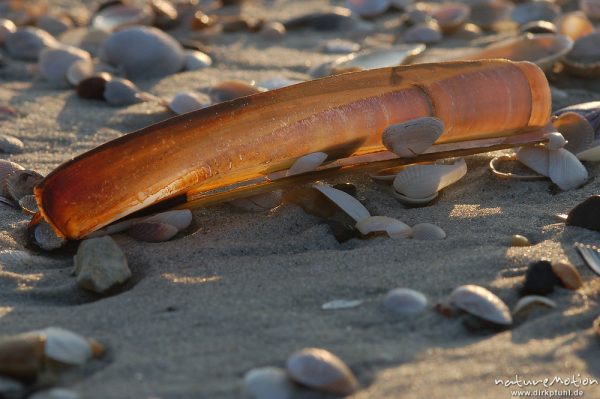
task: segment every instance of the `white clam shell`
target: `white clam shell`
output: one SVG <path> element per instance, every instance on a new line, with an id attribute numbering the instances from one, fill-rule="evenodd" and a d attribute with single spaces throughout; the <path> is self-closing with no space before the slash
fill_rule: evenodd
<path id="1" fill-rule="evenodd" d="M 412 315 L 420 313 L 427 308 L 428 303 L 427 298 L 425 295 L 418 291 L 406 288 L 397 288 L 388 292 L 383 299 L 383 304 L 385 308 L 399 315 Z"/>
<path id="2" fill-rule="evenodd" d="M 316 348 L 306 348 L 295 353 L 289 357 L 286 363 L 286 370 L 290 378 L 299 383 L 307 386 L 316 390 L 337 395 L 347 395 L 357 390 L 358 384 L 356 379 L 352 372 L 344 362 L 336 356 L 327 350 Z"/>
<path id="3" fill-rule="evenodd" d="M 62 388 L 53 388 L 45 390 L 39 391 L 28 397 L 30 399 L 79 399 L 80 397 L 78 393 L 74 391 L 68 389 Z"/>
<path id="4" fill-rule="evenodd" d="M 327 310 L 338 310 L 354 308 L 360 306 L 365 300 L 355 300 L 341 299 L 337 299 L 328 302 L 322 305 L 320 309 Z"/>
<path id="5" fill-rule="evenodd" d="M 410 207 L 416 207 L 425 205 L 429 203 L 439 196 L 437 191 L 431 195 L 427 197 L 421 198 L 413 198 L 399 193 L 395 190 L 392 190 L 393 196 L 400 202 Z"/>
<path id="6" fill-rule="evenodd" d="M 410 237 L 412 229 L 406 224 L 396 219 L 385 216 L 369 216 L 358 221 L 355 226 L 360 233 L 365 236 L 372 233 L 381 232 L 387 233 L 390 238 L 398 239 Z"/>
<path id="7" fill-rule="evenodd" d="M 74 86 L 77 86 L 81 81 L 94 75 L 95 71 L 94 65 L 91 59 L 83 59 L 73 62 L 68 68 L 66 74 L 66 78 L 69 83 Z"/>
<path id="8" fill-rule="evenodd" d="M 535 146 L 533 147 L 523 147 L 519 149 L 516 153 L 516 159 L 525 165 L 539 174 L 544 176 L 548 176 L 549 172 L 549 153 L 548 149 L 540 146 Z"/>
<path id="9" fill-rule="evenodd" d="M 345 6 L 353 12 L 363 17 L 370 18 L 382 14 L 389 8 L 390 4 L 390 0 L 345 0 Z"/>
<path id="10" fill-rule="evenodd" d="M 4 18 L 0 18 L 0 44 L 4 43 L 7 37 L 13 33 L 16 32 L 17 28 L 13 21 Z"/>
<path id="11" fill-rule="evenodd" d="M 178 229 L 176 227 L 166 223 L 158 222 L 146 222 L 142 221 L 133 224 L 127 231 L 129 235 L 138 240 L 148 242 L 152 242 L 154 243 L 167 241 L 174 237 L 178 233 Z"/>
<path id="12" fill-rule="evenodd" d="M 557 132 L 553 132 L 545 135 L 545 136 L 548 140 L 547 144 L 546 142 L 546 147 L 551 150 L 557 150 L 564 147 L 566 145 L 566 141 L 562 134 Z"/>
<path id="13" fill-rule="evenodd" d="M 430 223 L 421 223 L 413 226 L 412 229 L 412 238 L 419 240 L 442 240 L 446 238 L 446 232 L 438 226 Z"/>
<path id="14" fill-rule="evenodd" d="M 194 111 L 205 107 L 208 105 L 203 103 L 201 99 L 197 94 L 190 92 L 180 92 L 175 95 L 168 105 L 169 109 L 176 114 L 179 115 Z"/>
<path id="15" fill-rule="evenodd" d="M 541 306 L 551 308 L 556 308 L 556 303 L 550 299 L 543 296 L 534 295 L 530 295 L 521 298 L 514 307 L 512 311 L 513 317 L 519 317 L 523 316 L 527 313 L 534 307 L 539 307 Z"/>
<path id="16" fill-rule="evenodd" d="M 0 151 L 6 153 L 14 154 L 21 153 L 24 148 L 24 143 L 19 139 L 13 136 L 5 134 L 0 134 Z"/>
<path id="17" fill-rule="evenodd" d="M 189 50 L 185 52 L 184 69 L 188 71 L 192 71 L 202 69 L 211 66 L 213 62 L 212 58 L 207 54 L 200 51 L 191 51 Z"/>
<path id="18" fill-rule="evenodd" d="M 101 59 L 115 66 L 123 68 L 127 76 L 132 79 L 145 79 L 166 76 L 182 70 L 184 66 L 185 58 L 181 45 L 170 36 L 155 28 L 137 26 L 118 31 L 109 36 L 103 44 L 100 50 Z"/>
<path id="19" fill-rule="evenodd" d="M 283 369 L 275 367 L 263 367 L 250 370 L 245 374 L 243 382 L 245 392 L 255 399 L 291 399 L 293 392 L 293 386 L 286 373 Z"/>
<path id="20" fill-rule="evenodd" d="M 500 325 L 512 325 L 512 317 L 508 308 L 502 300 L 490 291 L 483 287 L 475 285 L 465 285 L 456 288 L 450 295 L 449 300 L 449 304 L 468 313 L 490 322 Z"/>
<path id="21" fill-rule="evenodd" d="M 569 190 L 577 188 L 584 184 L 589 178 L 587 170 L 575 155 L 564 149 L 562 148 L 556 150 L 550 150 L 549 155 L 549 168 L 548 175 L 553 182 L 563 190 Z"/>
<path id="22" fill-rule="evenodd" d="M 327 158 L 329 156 L 323 152 L 315 152 L 310 154 L 305 155 L 297 159 L 294 163 L 288 170 L 286 173 L 287 176 L 291 176 L 299 174 L 316 170 Z"/>
<path id="23" fill-rule="evenodd" d="M 41 248 L 45 250 L 53 250 L 62 247 L 67 241 L 63 238 L 58 236 L 49 224 L 45 221 L 41 221 L 34 229 L 33 236 L 35 243 Z"/>
<path id="24" fill-rule="evenodd" d="M 281 190 L 276 190 L 276 191 L 265 193 L 243 198 L 232 200 L 228 203 L 239 209 L 251 212 L 261 212 L 268 211 L 276 207 L 281 203 L 282 195 Z"/>
<path id="25" fill-rule="evenodd" d="M 88 340 L 80 335 L 61 328 L 50 327 L 40 331 L 45 335 L 46 339 L 44 350 L 47 357 L 65 364 L 75 366 L 84 364 L 91 359 L 93 354 L 92 349 Z"/>
<path id="26" fill-rule="evenodd" d="M 72 46 L 61 45 L 53 48 L 47 48 L 41 51 L 39 58 L 39 68 L 42 76 L 48 81 L 53 83 L 62 85 L 67 83 L 67 73 L 71 65 L 77 61 L 82 61 L 91 63 L 91 57 L 88 52 Z"/>
<path id="27" fill-rule="evenodd" d="M 413 157 L 422 153 L 426 150 L 431 147 L 444 131 L 444 125 L 442 121 L 435 117 L 424 117 L 410 120 L 406 122 L 392 125 L 387 127 L 382 134 L 382 142 L 386 148 L 401 157 Z"/>
<path id="28" fill-rule="evenodd" d="M 126 79 L 113 77 L 113 78 L 106 82 L 103 95 L 108 104 L 115 106 L 124 106 L 137 103 L 141 101 L 139 94 L 141 93 L 140 89 L 132 82 Z"/>
<path id="29" fill-rule="evenodd" d="M 147 218 L 142 221 L 147 222 L 157 222 L 166 223 L 171 225 L 175 227 L 180 231 L 184 230 L 191 224 L 192 220 L 192 212 L 188 209 L 181 210 L 174 210 L 156 214 Z"/>
<path id="30" fill-rule="evenodd" d="M 109 235 L 105 237 L 86 239 L 79 246 L 76 254 L 74 257 L 74 272 L 79 287 L 99 293 L 102 293 L 125 282 L 132 276 L 125 255 L 115 241 Z"/>
<path id="31" fill-rule="evenodd" d="M 5 47 L 10 55 L 15 58 L 28 61 L 36 61 L 40 52 L 45 48 L 57 46 L 58 43 L 54 37 L 45 31 L 32 27 L 25 27 L 19 29 L 15 32 L 7 37 L 5 41 Z"/>
<path id="32" fill-rule="evenodd" d="M 323 194 L 349 216 L 357 222 L 370 216 L 369 211 L 354 197 L 340 190 L 338 190 L 330 186 L 323 183 L 318 183 L 313 185 L 314 188 L 318 190 Z"/>
<path id="33" fill-rule="evenodd" d="M 460 158 L 453 161 L 453 163 L 443 164 L 426 164 L 412 165 L 400 171 L 397 175 L 393 182 L 394 189 L 398 193 L 409 198 L 416 199 L 424 199 L 432 197 L 440 190 L 454 183 L 462 178 L 467 173 L 467 167 L 464 159 Z"/>

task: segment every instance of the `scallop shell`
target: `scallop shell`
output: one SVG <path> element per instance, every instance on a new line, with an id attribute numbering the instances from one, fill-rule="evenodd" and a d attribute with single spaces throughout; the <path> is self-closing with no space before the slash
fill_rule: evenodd
<path id="1" fill-rule="evenodd" d="M 17 28 L 13 21 L 4 18 L 0 18 L 0 44 L 3 44 L 8 36 L 17 31 Z"/>
<path id="2" fill-rule="evenodd" d="M 575 266 L 569 263 L 563 262 L 557 262 L 552 264 L 552 270 L 554 273 L 560 280 L 565 288 L 573 290 L 576 290 L 582 286 L 583 284 L 581 276 L 579 272 Z"/>
<path id="3" fill-rule="evenodd" d="M 540 146 L 536 146 L 532 147 L 530 146 L 528 147 L 523 147 L 518 150 L 516 154 L 517 160 L 524 164 L 528 167 L 541 175 L 545 176 L 549 176 L 549 151 L 545 148 Z"/>
<path id="4" fill-rule="evenodd" d="M 563 14 L 557 18 L 556 23 L 559 34 L 566 36 L 575 41 L 580 37 L 592 33 L 595 29 L 593 24 L 583 12 L 579 11 L 574 11 Z"/>
<path id="5" fill-rule="evenodd" d="M 18 29 L 16 32 L 6 37 L 5 44 L 5 48 L 12 57 L 22 60 L 29 61 L 36 61 L 40 52 L 45 48 L 54 47 L 59 44 L 50 34 L 40 29 L 32 27 L 24 27 Z"/>
<path id="6" fill-rule="evenodd" d="M 166 223 L 158 222 L 146 222 L 142 221 L 133 224 L 127 231 L 129 235 L 137 240 L 154 243 L 167 241 L 174 237 L 178 233 L 178 229 L 176 227 Z"/>
<path id="7" fill-rule="evenodd" d="M 382 142 L 386 148 L 401 157 L 413 157 L 422 153 L 432 146 L 444 131 L 444 126 L 443 121 L 435 117 L 424 117 L 414 119 L 406 122 L 392 125 L 387 127 L 382 134 Z"/>
<path id="8" fill-rule="evenodd" d="M 440 42 L 443 38 L 441 29 L 437 23 L 433 21 L 427 21 L 429 22 L 424 22 L 411 27 L 404 32 L 402 36 L 403 42 L 408 43 L 417 43 L 432 44 Z"/>
<path id="9" fill-rule="evenodd" d="M 22 209 L 24 211 L 27 213 L 32 214 L 39 212 L 39 210 L 37 202 L 35 195 L 25 195 L 18 200 L 19 205 Z"/>
<path id="10" fill-rule="evenodd" d="M 261 212 L 268 211 L 280 205 L 282 199 L 282 195 L 281 191 L 277 190 L 275 191 L 269 192 L 248 197 L 244 198 L 236 199 L 228 202 L 233 206 L 239 209 L 250 212 Z"/>
<path id="11" fill-rule="evenodd" d="M 192 221 L 192 212 L 188 209 L 184 209 L 182 210 L 174 210 L 156 214 L 147 218 L 143 219 L 143 222 L 156 222 L 165 223 L 173 226 L 180 231 L 184 230 L 189 227 Z"/>
<path id="12" fill-rule="evenodd" d="M 356 223 L 355 227 L 363 236 L 367 236 L 370 234 L 384 232 L 391 238 L 398 239 L 411 237 L 411 227 L 402 222 L 393 218 L 385 216 L 369 216 L 371 217 L 366 217 L 360 220 Z"/>
<path id="13" fill-rule="evenodd" d="M 384 13 L 389 8 L 390 4 L 390 0 L 345 0 L 345 6 L 353 12 L 365 18 L 370 18 L 375 17 Z"/>
<path id="14" fill-rule="evenodd" d="M 43 176 L 36 172 L 31 170 L 16 170 L 6 177 L 6 182 L 8 191 L 11 197 L 17 201 L 18 201 L 23 197 L 27 195 L 33 195 L 33 189 L 37 184 L 43 180 Z"/>
<path id="15" fill-rule="evenodd" d="M 206 107 L 207 105 L 203 103 L 201 99 L 197 94 L 190 92 L 180 92 L 175 95 L 168 105 L 169 109 L 176 114 L 179 115 L 197 110 Z"/>
<path id="16" fill-rule="evenodd" d="M 595 274 L 600 275 L 600 249 L 596 246 L 577 243 L 575 246 L 577 250 L 587 266 L 592 270 Z"/>
<path id="17" fill-rule="evenodd" d="M 513 21 L 520 25 L 525 24 L 529 22 L 542 20 L 545 21 L 553 21 L 561 12 L 560 7 L 554 3 L 544 0 L 536 0 L 517 5 L 510 14 Z"/>
<path id="18" fill-rule="evenodd" d="M 512 318 L 509 310 L 505 303 L 497 296 L 485 288 L 477 285 L 465 285 L 457 288 L 450 294 L 449 303 L 453 306 L 480 318 L 495 324 L 508 326 L 512 324 Z"/>
<path id="19" fill-rule="evenodd" d="M 329 393 L 335 395 L 348 395 L 356 391 L 358 387 L 357 381 L 352 372 L 344 362 L 336 356 L 327 350 L 316 348 L 307 348 L 299 351 L 290 356 L 286 363 L 286 371 L 291 379 L 301 384 L 322 392 Z"/>
<path id="20" fill-rule="evenodd" d="M 244 377 L 243 383 L 245 392 L 252 396 L 255 399 L 291 399 L 293 392 L 293 386 L 286 373 L 285 370 L 275 367 L 263 367 L 253 369 L 247 372 Z"/>
<path id="21" fill-rule="evenodd" d="M 91 57 L 88 52 L 72 46 L 61 45 L 53 48 L 47 48 L 41 51 L 38 64 L 42 76 L 48 81 L 56 84 L 63 85 L 67 83 L 67 73 L 72 64 L 78 61 L 86 62 L 91 64 Z"/>
<path id="22" fill-rule="evenodd" d="M 104 83 L 103 97 L 109 105 L 118 106 L 125 106 L 141 102 L 140 94 L 141 92 L 134 83 L 126 79 L 114 77 Z"/>
<path id="23" fill-rule="evenodd" d="M 50 251 L 57 249 L 63 246 L 67 242 L 64 238 L 57 236 L 53 228 L 45 221 L 41 221 L 33 230 L 33 243 L 42 249 Z"/>
<path id="24" fill-rule="evenodd" d="M 92 77 L 94 74 L 95 70 L 93 62 L 89 59 L 82 59 L 73 62 L 68 68 L 66 74 L 66 79 L 71 85 L 76 86 L 83 80 Z"/>
<path id="25" fill-rule="evenodd" d="M 140 7 L 135 5 L 127 4 L 117 4 L 104 8 L 97 13 L 96 13 L 92 19 L 91 24 L 93 28 L 110 32 L 111 31 L 115 31 L 128 26 L 139 25 L 151 25 L 154 19 L 154 15 L 151 8 L 148 6 L 144 6 Z"/>
<path id="26" fill-rule="evenodd" d="M 442 240 L 446 238 L 446 232 L 438 226 L 430 223 L 421 223 L 413 226 L 412 229 L 412 238 L 419 240 Z"/>
<path id="27" fill-rule="evenodd" d="M 24 143 L 19 139 L 13 136 L 5 134 L 0 134 L 0 151 L 5 153 L 14 154 L 21 153 L 24 147 Z"/>
<path id="28" fill-rule="evenodd" d="M 453 163 L 443 164 L 421 164 L 410 166 L 399 172 L 393 182 L 394 189 L 398 193 L 412 199 L 426 199 L 434 195 L 440 190 L 454 183 L 462 178 L 467 173 L 467 167 L 463 158 L 453 160 Z"/>
<path id="29" fill-rule="evenodd" d="M 213 62 L 212 58 L 207 54 L 200 51 L 195 51 L 187 50 L 185 52 L 184 69 L 188 71 L 193 71 L 205 68 L 211 66 Z"/>
<path id="30" fill-rule="evenodd" d="M 308 172 L 316 170 L 327 158 L 329 156 L 323 152 L 315 152 L 304 156 L 297 159 L 294 163 L 288 170 L 286 174 L 287 176 L 291 176 Z"/>
<path id="31" fill-rule="evenodd" d="M 406 288 L 397 288 L 388 292 L 383 299 L 383 306 L 387 309 L 399 315 L 412 315 L 420 313 L 427 308 L 428 304 L 427 298 L 425 295 L 418 291 Z"/>
<path id="32" fill-rule="evenodd" d="M 580 154 L 591 147 L 594 141 L 595 135 L 594 129 L 592 127 L 586 119 L 586 118 L 575 112 L 567 112 L 563 113 L 552 121 L 553 127 L 559 131 L 567 141 L 567 143 L 564 147 L 565 149 L 574 154 L 581 160 L 590 160 L 583 157 L 582 159 Z"/>
<path id="33" fill-rule="evenodd" d="M 513 317 L 524 317 L 533 310 L 533 308 L 537 307 L 556 308 L 557 304 L 553 301 L 545 297 L 536 295 L 527 295 L 529 296 L 522 297 L 513 308 L 512 313 Z"/>
<path id="34" fill-rule="evenodd" d="M 564 149 L 561 148 L 557 150 L 550 150 L 549 155 L 549 164 L 548 175 L 553 182 L 565 191 L 578 188 L 586 182 L 589 178 L 587 170 L 575 155 Z"/>
<path id="35" fill-rule="evenodd" d="M 571 51 L 566 54 L 563 59 L 563 63 L 566 71 L 576 76 L 585 77 L 595 77 L 600 75 L 600 31 L 596 30 L 594 32 L 581 36 L 575 41 Z"/>
<path id="36" fill-rule="evenodd" d="M 103 44 L 100 50 L 100 58 L 112 65 L 123 69 L 128 77 L 132 79 L 145 79 L 166 76 L 181 71 L 185 62 L 185 56 L 181 45 L 170 36 L 155 28 L 137 26 L 118 31 L 109 36 Z"/>
<path id="37" fill-rule="evenodd" d="M 366 218 L 370 217 L 370 213 L 356 198 L 340 190 L 335 189 L 328 185 L 321 183 L 317 183 L 312 186 L 323 194 L 332 202 L 349 216 L 356 222 L 358 222 Z"/>

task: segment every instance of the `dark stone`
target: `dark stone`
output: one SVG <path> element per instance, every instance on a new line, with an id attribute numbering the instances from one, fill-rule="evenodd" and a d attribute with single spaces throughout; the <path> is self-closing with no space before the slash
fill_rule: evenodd
<path id="1" fill-rule="evenodd" d="M 104 92 L 107 81 L 104 77 L 99 76 L 95 76 L 83 80 L 78 84 L 76 89 L 78 96 L 82 98 L 91 99 L 104 100 Z"/>
<path id="2" fill-rule="evenodd" d="M 575 226 L 597 231 L 600 231 L 600 196 L 595 194 L 573 208 L 569 213 L 566 222 L 567 225 Z"/>
<path id="3" fill-rule="evenodd" d="M 521 290 L 521 296 L 532 295 L 546 295 L 552 293 L 555 285 L 559 285 L 560 281 L 552 270 L 551 263 L 548 261 L 543 260 L 530 264 L 525 277 L 525 282 Z"/>

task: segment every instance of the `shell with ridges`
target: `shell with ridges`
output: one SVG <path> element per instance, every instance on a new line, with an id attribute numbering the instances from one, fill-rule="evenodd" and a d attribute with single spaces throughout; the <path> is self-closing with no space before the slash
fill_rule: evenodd
<path id="1" fill-rule="evenodd" d="M 11 197 L 17 201 L 19 201 L 24 196 L 33 194 L 33 190 L 36 185 L 43 180 L 43 176 L 37 172 L 30 170 L 16 170 L 6 177 L 6 181 L 7 189 Z"/>
<path id="2" fill-rule="evenodd" d="M 456 159 L 451 163 L 443 164 L 439 163 L 433 164 L 421 164 L 408 167 L 399 172 L 393 182 L 393 185 L 396 192 L 409 198 L 418 199 L 425 199 L 434 195 L 440 190 L 454 183 L 462 178 L 467 173 L 467 167 L 463 158 Z"/>
<path id="3" fill-rule="evenodd" d="M 362 220 L 371 216 L 369 212 L 357 199 L 343 191 L 334 188 L 323 183 L 313 184 L 313 187 L 322 193 L 332 202 L 349 216 L 357 222 Z"/>
<path id="4" fill-rule="evenodd" d="M 396 219 L 385 216 L 369 216 L 371 217 L 366 217 L 360 220 L 356 223 L 355 227 L 362 235 L 366 236 L 373 233 L 385 232 L 391 238 L 398 239 L 411 237 L 411 228 L 406 224 Z"/>
<path id="5" fill-rule="evenodd" d="M 596 246 L 580 244 L 578 242 L 575 246 L 582 258 L 586 264 L 595 274 L 600 275 L 600 249 Z"/>
<path id="6" fill-rule="evenodd" d="M 456 288 L 450 295 L 449 300 L 449 304 L 475 316 L 490 322 L 500 325 L 512 325 L 512 318 L 509 309 L 503 301 L 490 291 L 483 287 L 475 285 L 466 285 Z"/>
<path id="7" fill-rule="evenodd" d="M 517 160 L 524 164 L 531 169 L 543 176 L 548 176 L 549 172 L 549 152 L 546 148 L 538 146 L 533 147 L 529 146 L 527 147 L 523 147 L 518 150 L 516 154 Z"/>
<path id="8" fill-rule="evenodd" d="M 553 182 L 565 191 L 577 188 L 584 184 L 589 178 L 587 170 L 575 155 L 564 149 L 562 148 L 556 150 L 549 150 L 549 162 L 548 175 Z"/>
<path id="9" fill-rule="evenodd" d="M 425 117 L 423 118 L 418 118 L 401 123 L 389 126 L 382 132 L 382 142 L 386 148 L 401 157 L 413 157 L 422 153 L 434 144 L 444 131 L 444 124 L 439 118 L 433 117 Z"/>

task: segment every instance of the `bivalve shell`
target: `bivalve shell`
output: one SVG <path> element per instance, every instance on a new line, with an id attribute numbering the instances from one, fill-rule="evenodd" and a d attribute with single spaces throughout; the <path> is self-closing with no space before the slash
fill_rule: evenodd
<path id="1" fill-rule="evenodd" d="M 207 54 L 200 51 L 193 51 L 189 50 L 185 52 L 184 69 L 188 71 L 193 71 L 205 68 L 211 66 L 213 62 L 212 58 Z"/>
<path id="2" fill-rule="evenodd" d="M 420 313 L 427 308 L 428 304 L 427 298 L 425 295 L 418 291 L 406 288 L 397 288 L 388 292 L 383 299 L 383 304 L 385 308 L 394 313 L 400 315 L 412 315 Z"/>
<path id="3" fill-rule="evenodd" d="M 563 59 L 563 63 L 566 71 L 576 76 L 585 77 L 595 77 L 600 75 L 600 31 L 596 30 L 586 35 L 581 36 L 575 41 L 571 51 L 566 54 Z"/>
<path id="4" fill-rule="evenodd" d="M 523 3 L 516 6 L 511 13 L 512 20 L 518 24 L 521 25 L 534 21 L 553 21 L 561 12 L 560 7 L 551 1 L 543 0 L 535 0 L 529 2 Z"/>
<path id="5" fill-rule="evenodd" d="M 328 185 L 321 183 L 317 183 L 312 186 L 324 195 L 339 208 L 356 222 L 360 221 L 371 216 L 369 212 L 357 199 L 343 191 L 334 188 Z"/>
<path id="6" fill-rule="evenodd" d="M 211 88 L 209 94 L 213 103 L 218 103 L 228 101 L 242 97 L 247 96 L 265 91 L 266 90 L 256 87 L 255 85 L 240 81 L 234 80 L 230 80 L 219 83 Z"/>
<path id="7" fill-rule="evenodd" d="M 25 195 L 18 200 L 19 205 L 23 211 L 24 211 L 29 214 L 35 214 L 40 211 L 39 210 L 37 202 L 35 195 Z"/>
<path id="8" fill-rule="evenodd" d="M 43 176 L 36 172 L 31 170 L 16 170 L 6 177 L 6 183 L 8 192 L 14 200 L 19 201 L 23 197 L 27 195 L 33 195 L 33 189 L 37 184 L 43 180 Z"/>
<path id="9" fill-rule="evenodd" d="M 547 139 L 546 147 L 551 150 L 557 150 L 564 147 L 566 143 L 566 141 L 562 134 L 557 132 L 553 132 L 545 135 Z"/>
<path id="10" fill-rule="evenodd" d="M 553 301 L 545 297 L 536 295 L 530 295 L 521 298 L 514 307 L 512 311 L 513 317 L 517 318 L 521 318 L 527 316 L 533 309 L 542 307 L 549 308 L 556 308 L 556 303 Z"/>
<path id="11" fill-rule="evenodd" d="M 8 36 L 16 32 L 17 28 L 13 21 L 9 20 L 11 19 L 0 18 L 0 44 L 3 44 Z"/>
<path id="12" fill-rule="evenodd" d="M 508 308 L 502 300 L 490 291 L 483 287 L 475 285 L 465 285 L 457 288 L 450 294 L 449 301 L 451 305 L 477 317 L 499 325 L 508 326 L 512 324 L 512 317 Z"/>
<path id="13" fill-rule="evenodd" d="M 142 101 L 139 95 L 141 92 L 134 83 L 126 79 L 114 77 L 104 83 L 104 87 L 103 96 L 107 103 L 114 106 L 125 106 L 137 103 Z"/>
<path id="14" fill-rule="evenodd" d="M 522 147 L 517 151 L 516 155 L 516 159 L 531 169 L 543 176 L 548 176 L 549 172 L 549 151 L 545 148 L 541 146 L 530 146 L 526 147 Z"/>
<path id="15" fill-rule="evenodd" d="M 365 301 L 360 299 L 356 300 L 341 299 L 337 299 L 328 302 L 322 305 L 321 308 L 323 310 L 338 310 L 349 309 L 357 307 L 363 304 Z"/>
<path id="16" fill-rule="evenodd" d="M 417 43 L 432 44 L 437 43 L 442 40 L 443 36 L 440 27 L 437 22 L 429 21 L 418 24 L 407 29 L 403 34 L 402 38 L 404 43 Z"/>
<path id="17" fill-rule="evenodd" d="M 32 27 L 23 27 L 7 37 L 5 41 L 5 47 L 11 56 L 18 59 L 28 61 L 36 61 L 40 53 L 44 48 L 57 46 L 58 43 L 54 37 L 45 31 Z"/>
<path id="18" fill-rule="evenodd" d="M 362 219 L 357 222 L 355 228 L 364 236 L 385 232 L 390 238 L 398 239 L 410 237 L 412 230 L 408 225 L 396 219 L 385 216 L 370 216 Z"/>
<path id="19" fill-rule="evenodd" d="M 106 83 L 113 78 L 109 74 L 105 73 L 101 73 L 100 75 L 94 76 L 89 77 L 82 80 L 77 84 L 76 91 L 79 97 L 87 99 L 104 100 L 104 94 L 106 87 Z"/>
<path id="20" fill-rule="evenodd" d="M 356 379 L 352 372 L 344 362 L 336 356 L 327 350 L 316 348 L 307 348 L 299 351 L 290 356 L 286 363 L 286 371 L 292 380 L 316 390 L 337 395 L 348 395 L 354 392 L 359 387 Z"/>
<path id="21" fill-rule="evenodd" d="M 243 382 L 245 391 L 255 399 L 291 399 L 293 392 L 293 386 L 286 373 L 285 370 L 275 367 L 263 367 L 253 369 L 247 372 Z"/>
<path id="22" fill-rule="evenodd" d="M 104 8 L 94 15 L 91 24 L 93 28 L 110 32 L 129 26 L 136 25 L 148 25 L 152 24 L 154 17 L 152 10 L 149 6 L 145 6 L 139 7 L 135 5 L 118 3 L 115 5 L 109 6 Z"/>
<path id="23" fill-rule="evenodd" d="M 174 237 L 178 233 L 178 229 L 176 227 L 166 223 L 158 222 L 139 222 L 133 224 L 127 231 L 129 235 L 138 240 L 142 241 L 155 243 L 167 241 Z"/>
<path id="24" fill-rule="evenodd" d="M 595 274 L 600 275 L 600 249 L 596 246 L 580 244 L 576 244 L 576 248 L 586 264 Z"/>
<path id="25" fill-rule="evenodd" d="M 393 182 L 393 185 L 396 192 L 406 197 L 414 199 L 427 199 L 436 194 L 440 190 L 454 183 L 462 178 L 467 173 L 467 167 L 464 159 L 460 158 L 445 164 L 440 163 L 432 164 L 423 164 L 413 165 L 406 168 L 399 172 Z"/>
<path id="26" fill-rule="evenodd" d="M 563 262 L 557 262 L 552 264 L 552 270 L 561 282 L 561 285 L 568 289 L 576 290 L 582 286 L 583 284 L 581 276 L 579 272 L 575 266 L 569 263 Z"/>
<path id="27" fill-rule="evenodd" d="M 434 9 L 432 13 L 433 18 L 437 21 L 440 29 L 446 35 L 454 33 L 458 30 L 468 21 L 470 14 L 470 7 L 466 4 L 456 2 L 458 3 L 443 3 L 436 7 Z"/>
<path id="28" fill-rule="evenodd" d="M 424 44 L 397 45 L 388 49 L 382 49 L 366 50 L 362 52 L 349 54 L 349 55 L 339 58 L 326 68 L 330 71 L 364 70 L 380 68 L 401 65 L 405 63 L 413 57 L 423 52 L 426 48 Z"/>
<path id="29" fill-rule="evenodd" d="M 175 227 L 180 231 L 184 230 L 189 227 L 192 221 L 192 212 L 188 209 L 181 210 L 174 210 L 156 214 L 145 219 L 142 220 L 145 222 L 156 222 L 165 223 L 171 225 Z"/>
<path id="30" fill-rule="evenodd" d="M 442 240 L 446 238 L 446 232 L 438 226 L 430 223 L 421 223 L 413 226 L 412 229 L 411 235 L 413 239 L 422 240 Z"/>
<path id="31" fill-rule="evenodd" d="M 48 251 L 57 249 L 63 246 L 67 241 L 63 238 L 58 236 L 52 227 L 46 222 L 42 220 L 38 225 L 34 227 L 32 235 L 33 242 L 38 246 L 43 249 Z"/>
<path id="32" fill-rule="evenodd" d="M 580 37 L 592 33 L 595 29 L 593 24 L 583 12 L 579 11 L 574 11 L 563 14 L 557 18 L 556 25 L 559 33 L 572 39 L 572 40 L 576 40 Z"/>
<path id="33" fill-rule="evenodd" d="M 586 182 L 589 178 L 587 170 L 575 155 L 564 149 L 561 148 L 557 150 L 549 150 L 549 166 L 548 175 L 553 182 L 561 189 L 565 191 L 578 188 Z"/>
<path id="34" fill-rule="evenodd" d="M 382 142 L 386 148 L 401 157 L 413 157 L 422 153 L 432 146 L 444 131 L 444 125 L 442 121 L 435 117 L 425 117 L 414 119 L 406 122 L 388 126 L 382 133 Z"/>
<path id="35" fill-rule="evenodd" d="M 291 167 L 286 171 L 287 176 L 291 176 L 308 172 L 314 171 L 327 159 L 328 155 L 323 152 L 317 152 L 308 154 L 297 159 Z"/>
<path id="36" fill-rule="evenodd" d="M 83 80 L 89 78 L 93 76 L 95 71 L 94 65 L 91 59 L 81 59 L 75 61 L 71 63 L 67 70 L 66 75 L 66 79 L 71 85 L 76 86 Z"/>
<path id="37" fill-rule="evenodd" d="M 359 51 L 361 45 L 355 42 L 341 39 L 332 39 L 326 41 L 322 44 L 322 48 L 323 52 L 330 54 L 346 54 L 354 52 Z"/>
<path id="38" fill-rule="evenodd" d="M 595 131 L 585 117 L 575 112 L 568 111 L 561 114 L 552 120 L 553 127 L 559 131 L 567 141 L 566 145 L 564 147 L 565 149 L 574 154 L 581 160 L 595 160 L 593 159 L 587 159 L 583 152 L 593 146 L 595 135 Z"/>
<path id="39" fill-rule="evenodd" d="M 0 134 L 0 151 L 5 153 L 14 154 L 21 153 L 24 148 L 24 143 L 19 139 L 13 136 L 5 134 Z"/>
<path id="40" fill-rule="evenodd" d="M 39 58 L 39 68 L 42 76 L 48 81 L 56 84 L 63 85 L 67 83 L 67 73 L 71 65 L 77 61 L 82 61 L 91 63 L 91 57 L 88 52 L 72 46 L 61 45 L 53 48 L 47 48 L 41 51 Z"/>
<path id="41" fill-rule="evenodd" d="M 581 11 L 594 20 L 600 20 L 600 1 L 596 0 L 579 0 L 579 7 Z"/>
<path id="42" fill-rule="evenodd" d="M 192 92 L 180 92 L 175 95 L 171 101 L 169 101 L 168 108 L 173 112 L 178 115 L 184 114 L 190 112 L 206 107 L 207 105 L 203 103 L 200 97 L 196 94 Z"/>

